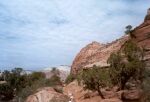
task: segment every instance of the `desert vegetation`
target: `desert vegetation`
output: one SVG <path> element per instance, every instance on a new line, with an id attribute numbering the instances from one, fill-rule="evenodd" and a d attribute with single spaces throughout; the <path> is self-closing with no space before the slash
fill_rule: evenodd
<path id="1" fill-rule="evenodd" d="M 68 84 L 76 79 L 76 76 L 70 73 L 67 77 L 65 81 L 66 84 Z"/>
<path id="2" fill-rule="evenodd" d="M 50 86 L 53 87 L 57 85 L 61 85 L 62 83 L 59 76 L 58 77 L 59 71 L 55 69 L 50 70 L 54 73 L 53 74 L 50 79 L 46 79 L 45 74 L 41 72 L 34 72 L 30 74 L 25 74 L 22 68 L 16 68 L 10 71 L 7 70 L 3 71 L 3 72 L 0 79 L 6 83 L 0 84 L 0 101 L 12 101 L 16 102 L 20 101 L 22 102 L 30 95 L 34 93 L 35 93 L 38 88 Z M 61 92 L 61 90 L 56 88 L 55 89 L 56 91 Z"/>
<path id="3" fill-rule="evenodd" d="M 112 84 L 117 85 L 118 85 L 121 90 L 123 90 L 125 87 L 126 83 L 130 81 L 130 80 L 134 81 L 133 80 L 137 82 L 142 82 L 143 74 L 143 73 L 145 69 L 145 65 L 143 61 L 142 62 L 143 57 L 143 53 L 142 49 L 141 49 L 134 43 L 130 40 L 128 41 L 124 44 L 123 48 L 120 52 L 114 53 L 111 54 L 109 60 L 108 58 L 108 62 L 110 65 L 109 72 Z"/>
<path id="4" fill-rule="evenodd" d="M 88 69 L 80 72 L 78 76 L 78 78 L 77 78 L 79 83 L 84 85 L 84 89 L 88 89 L 90 90 L 97 91 L 101 97 L 102 98 L 104 99 L 104 97 L 101 91 L 101 89 L 109 85 L 110 83 L 109 84 L 110 80 L 109 76 L 108 72 L 109 74 L 108 70 L 100 68 L 100 67 L 93 66 L 93 67 L 92 69 Z"/>

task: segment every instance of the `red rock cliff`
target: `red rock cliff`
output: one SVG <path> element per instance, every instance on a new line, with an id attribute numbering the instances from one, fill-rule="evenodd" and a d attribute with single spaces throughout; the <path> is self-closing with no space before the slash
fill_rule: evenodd
<path id="1" fill-rule="evenodd" d="M 145 58 L 144 58 L 147 63 L 148 66 L 146 67 L 150 67 L 150 9 L 148 9 L 148 11 L 144 21 L 141 25 L 135 28 L 133 34 L 137 37 L 134 39 L 138 44 L 138 45 L 142 46 L 145 50 Z"/>
<path id="2" fill-rule="evenodd" d="M 107 61 L 107 60 L 111 53 L 119 50 L 121 46 L 128 38 L 128 36 L 125 36 L 121 38 L 116 40 L 117 41 L 113 41 L 112 43 L 105 44 L 101 44 L 97 42 L 93 42 L 82 49 L 81 50 L 77 55 L 71 67 L 71 73 L 75 74 L 83 68 L 86 67 L 92 67 L 93 65 L 102 66 L 108 66 Z"/>
<path id="3" fill-rule="evenodd" d="M 101 44 L 97 42 L 94 42 L 88 45 L 82 49 L 81 50 L 77 55 L 73 62 L 73 63 L 71 67 L 71 73 L 75 74 L 83 68 L 86 67 L 90 67 L 94 65 L 101 66 L 108 66 L 107 61 L 108 58 L 112 52 L 115 52 L 119 50 L 125 41 L 127 41 L 128 37 L 129 36 L 125 36 L 117 40 L 112 42 L 112 43 L 105 44 Z M 133 39 L 137 42 L 137 44 L 145 48 L 145 60 L 147 63 L 148 67 L 150 67 L 150 9 L 148 9 L 148 11 L 144 21 L 142 24 L 134 29 L 133 34 L 137 37 Z"/>

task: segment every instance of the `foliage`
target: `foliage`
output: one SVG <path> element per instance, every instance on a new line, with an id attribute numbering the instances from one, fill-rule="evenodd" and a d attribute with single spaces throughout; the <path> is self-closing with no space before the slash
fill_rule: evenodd
<path id="1" fill-rule="evenodd" d="M 59 93 L 63 93 L 63 87 L 59 86 L 55 86 L 53 87 L 55 91 Z"/>
<path id="2" fill-rule="evenodd" d="M 51 71 L 52 74 L 53 72 L 53 75 L 58 75 L 56 76 L 60 75 L 59 69 L 58 69 L 54 67 L 53 67 Z"/>
<path id="3" fill-rule="evenodd" d="M 33 73 L 28 75 L 28 82 L 29 86 L 36 82 L 36 81 L 40 80 L 45 79 L 45 74 L 42 72 L 33 72 Z"/>
<path id="4" fill-rule="evenodd" d="M 5 84 L 0 84 L 0 100 L 5 101 L 9 101 L 7 100 L 13 99 L 14 95 L 14 91 L 11 86 L 10 88 L 10 85 L 6 84 Z"/>
<path id="5" fill-rule="evenodd" d="M 43 87 L 50 86 L 61 85 L 61 81 L 59 76 L 57 75 L 59 74 L 57 69 L 52 69 L 53 75 L 50 79 L 46 79 L 45 74 L 41 72 L 34 72 L 31 74 L 25 74 L 22 68 L 16 68 L 10 71 L 6 70 L 2 73 L 2 75 L 1 79 L 6 81 L 6 84 L 0 84 L 0 96 L 3 96 L 2 98 L 0 97 L 0 101 L 2 100 L 6 101 L 7 100 L 12 100 L 12 98 L 15 98 L 16 101 L 21 99 L 22 102 L 27 98 L 27 96 L 31 95 L 31 94 L 35 93 L 38 88 Z"/>
<path id="6" fill-rule="evenodd" d="M 66 79 L 65 82 L 67 84 L 71 83 L 74 79 L 75 81 L 75 76 L 73 74 L 69 74 Z"/>
<path id="7" fill-rule="evenodd" d="M 1 91 L 2 89 L 1 93 L 5 98 L 6 96 L 6 100 L 7 100 L 11 99 L 10 100 L 15 96 L 17 95 L 19 91 L 25 87 L 26 87 L 27 83 L 28 85 L 27 75 L 25 74 L 23 74 L 23 69 L 21 68 L 16 68 L 10 71 L 5 70 L 2 74 L 2 77 L 5 82 L 6 80 L 6 84 L 2 84 L 0 87 Z M 9 94 L 6 94 L 7 93 Z"/>
<path id="8" fill-rule="evenodd" d="M 143 60 L 142 62 L 143 55 L 143 51 L 134 43 L 130 40 L 125 43 L 123 48 L 120 52 L 114 53 L 111 54 L 108 60 L 109 65 L 110 63 L 110 67 L 109 71 L 111 80 L 114 85 L 117 85 L 121 88 L 119 89 L 124 89 L 126 84 L 130 79 L 134 79 L 136 81 L 141 80 L 142 82 L 144 68 L 145 66 Z"/>
<path id="9" fill-rule="evenodd" d="M 50 86 L 61 85 L 62 83 L 59 76 L 55 75 L 53 75 L 53 77 L 52 75 L 50 79 L 46 79 L 46 83 L 44 83 L 48 86 Z"/>
<path id="10" fill-rule="evenodd" d="M 32 83 L 32 84 L 27 86 L 20 91 L 19 91 L 17 96 L 19 96 L 15 98 L 18 98 L 16 100 L 20 99 L 24 102 L 25 99 L 26 101 L 26 99 L 29 95 L 34 94 L 37 90 L 39 88 L 47 86 L 45 85 L 46 81 L 46 79 L 39 79 L 41 80 L 37 80 Z"/>
<path id="11" fill-rule="evenodd" d="M 130 35 L 131 38 L 135 38 L 137 37 L 133 34 L 133 30 L 131 25 L 127 25 L 129 26 L 126 26 L 126 29 L 125 34 Z"/>
<path id="12" fill-rule="evenodd" d="M 37 90 L 38 89 L 42 87 L 52 86 L 52 87 L 57 85 L 61 85 L 61 82 L 60 77 L 54 74 L 53 75 L 51 78 L 47 79 L 45 77 L 42 72 L 35 72 L 30 75 L 29 76 L 29 80 L 30 84 L 23 89 L 18 95 L 19 95 L 19 99 L 20 98 L 23 100 L 25 100 L 29 95 L 34 94 Z M 61 91 L 60 89 L 59 91 Z"/>
<path id="13" fill-rule="evenodd" d="M 142 96 L 144 96 L 142 100 L 142 102 L 150 102 L 150 70 L 148 69 L 146 69 L 144 74 L 144 78 L 142 86 L 143 92 L 144 90 L 144 95 Z"/>
<path id="14" fill-rule="evenodd" d="M 104 86 L 109 85 L 109 81 L 110 83 L 109 78 L 110 80 L 108 72 L 106 69 L 103 69 L 99 67 L 93 66 L 93 68 L 85 70 L 84 70 L 81 72 L 80 73 L 78 77 L 78 82 L 83 84 L 85 89 L 93 90 L 94 91 L 98 91 L 99 94 L 103 99 L 104 97 L 101 92 L 101 88 L 106 87 Z"/>

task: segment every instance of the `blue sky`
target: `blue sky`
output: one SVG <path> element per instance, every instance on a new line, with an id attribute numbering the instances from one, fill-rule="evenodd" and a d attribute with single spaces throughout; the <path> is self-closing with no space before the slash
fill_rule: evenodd
<path id="1" fill-rule="evenodd" d="M 22 67 L 26 69 L 38 70 L 47 67 L 51 66 L 64 65 L 71 65 L 74 58 L 81 48 L 93 41 L 98 41 L 102 43 L 106 43 L 111 41 L 122 36 L 124 31 L 125 26 L 129 24 L 133 25 L 134 27 L 140 24 L 143 20 L 147 10 L 150 6 L 150 0 L 0 0 L 0 70 L 9 69 L 16 67 Z"/>

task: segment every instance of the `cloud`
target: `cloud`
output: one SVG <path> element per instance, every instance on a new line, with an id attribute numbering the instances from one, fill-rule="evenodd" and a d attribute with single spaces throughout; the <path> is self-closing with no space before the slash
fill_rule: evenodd
<path id="1" fill-rule="evenodd" d="M 129 24 L 136 26 L 142 22 L 150 3 L 148 0 L 144 1 L 140 0 L 82 0 L 28 0 L 12 0 L 10 3 L 10 0 L 4 0 L 0 2 L 0 49 L 0 67 L 4 68 L 23 67 L 27 69 L 31 69 L 35 70 L 46 67 L 58 65 L 67 64 L 71 65 L 72 61 L 79 50 L 87 44 L 94 40 L 104 43 L 109 42 L 123 35 L 124 27 Z"/>

